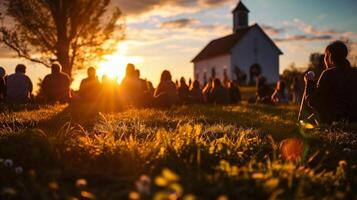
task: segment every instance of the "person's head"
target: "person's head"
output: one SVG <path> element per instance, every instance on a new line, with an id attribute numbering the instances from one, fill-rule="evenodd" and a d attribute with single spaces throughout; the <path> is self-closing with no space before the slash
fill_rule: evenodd
<path id="1" fill-rule="evenodd" d="M 163 82 L 167 81 L 171 81 L 172 77 L 170 72 L 168 70 L 164 70 L 161 75 L 160 81 Z"/>
<path id="2" fill-rule="evenodd" d="M 198 80 L 194 80 L 192 84 L 191 89 L 200 89 L 200 84 Z"/>
<path id="3" fill-rule="evenodd" d="M 217 79 L 217 78 L 213 80 L 213 88 L 218 88 L 222 86 L 220 79 Z"/>
<path id="4" fill-rule="evenodd" d="M 6 70 L 4 68 L 0 66 L 0 77 L 5 77 L 6 73 Z"/>
<path id="5" fill-rule="evenodd" d="M 89 78 L 95 78 L 96 76 L 96 69 L 93 67 L 89 67 L 87 70 L 87 74 Z"/>
<path id="6" fill-rule="evenodd" d="M 136 75 L 135 65 L 130 63 L 128 65 L 127 63 L 126 72 L 126 76 L 128 77 L 132 77 Z"/>
<path id="7" fill-rule="evenodd" d="M 18 64 L 15 69 L 15 72 L 18 73 L 24 73 L 25 74 L 26 73 L 26 69 L 27 67 L 23 64 Z"/>
<path id="8" fill-rule="evenodd" d="M 334 41 L 326 47 L 324 60 L 325 62 L 326 68 L 333 67 L 344 67 L 349 64 L 347 60 L 348 53 L 348 49 L 346 45 L 341 41 Z"/>
<path id="9" fill-rule="evenodd" d="M 186 81 L 184 77 L 181 77 L 180 80 L 180 86 L 185 86 L 186 85 Z"/>
<path id="10" fill-rule="evenodd" d="M 281 80 L 279 81 L 278 81 L 276 90 L 277 89 L 279 91 L 283 91 L 281 92 L 285 91 L 286 86 L 285 81 Z"/>
<path id="11" fill-rule="evenodd" d="M 51 66 L 51 73 L 55 74 L 56 73 L 60 73 L 62 69 L 61 65 L 58 63 L 53 63 Z"/>
<path id="12" fill-rule="evenodd" d="M 135 72 L 135 74 L 139 79 L 141 74 L 139 69 L 136 69 Z"/>

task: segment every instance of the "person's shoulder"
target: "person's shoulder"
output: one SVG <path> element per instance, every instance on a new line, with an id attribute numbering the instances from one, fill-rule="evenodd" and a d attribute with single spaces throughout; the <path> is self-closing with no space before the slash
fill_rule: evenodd
<path id="1" fill-rule="evenodd" d="M 60 72 L 59 75 L 63 76 L 61 77 L 65 77 L 69 78 L 69 75 L 63 72 Z"/>

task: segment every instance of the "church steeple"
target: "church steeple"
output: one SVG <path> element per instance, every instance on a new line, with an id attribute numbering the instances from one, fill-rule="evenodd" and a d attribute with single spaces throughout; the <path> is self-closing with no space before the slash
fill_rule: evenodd
<path id="1" fill-rule="evenodd" d="M 248 15 L 250 11 L 247 8 L 240 0 L 239 2 L 235 9 L 232 11 L 233 15 L 233 32 L 236 33 L 241 29 L 243 28 L 247 28 L 248 26 Z"/>

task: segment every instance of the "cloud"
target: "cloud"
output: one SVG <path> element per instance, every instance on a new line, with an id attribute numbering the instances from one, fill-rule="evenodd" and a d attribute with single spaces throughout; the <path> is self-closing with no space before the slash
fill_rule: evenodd
<path id="1" fill-rule="evenodd" d="M 194 19 L 190 19 L 186 18 L 184 19 L 180 19 L 169 21 L 168 21 L 161 23 L 160 27 L 167 28 L 180 28 L 189 27 L 193 25 L 198 23 L 198 20 Z"/>
<path id="2" fill-rule="evenodd" d="M 298 32 L 295 34 L 287 34 L 283 37 L 273 39 L 277 42 L 298 41 L 307 41 L 305 42 L 313 41 L 336 40 L 345 40 L 343 41 L 352 40 L 356 40 L 357 38 L 357 34 L 353 32 L 340 31 L 340 30 L 333 29 L 327 28 L 323 28 L 309 24 L 306 23 L 299 19 L 295 19 L 292 21 L 285 21 L 283 30 L 287 30 L 285 32 Z M 274 34 L 274 29 L 269 27 L 268 26 L 268 30 L 272 31 Z"/>
<path id="3" fill-rule="evenodd" d="M 281 33 L 284 33 L 285 31 L 285 29 L 283 28 L 278 28 L 268 25 L 261 25 L 261 26 L 266 33 L 271 36 L 273 35 L 277 35 Z"/>
<path id="4" fill-rule="evenodd" d="M 126 15 L 138 15 L 149 12 L 153 11 L 159 13 L 163 11 L 162 8 L 172 8 L 179 13 L 184 13 L 191 10 L 199 10 L 209 8 L 217 7 L 226 4 L 224 3 L 232 2 L 232 0 L 139 0 L 141 1 L 135 0 L 130 1 L 126 0 L 113 0 L 114 5 L 119 7 Z"/>
<path id="5" fill-rule="evenodd" d="M 282 38 L 275 38 L 274 41 L 278 42 L 282 42 L 299 41 L 313 41 L 326 40 L 330 40 L 334 38 L 330 35 L 323 35 L 319 36 L 315 35 L 288 35 Z"/>

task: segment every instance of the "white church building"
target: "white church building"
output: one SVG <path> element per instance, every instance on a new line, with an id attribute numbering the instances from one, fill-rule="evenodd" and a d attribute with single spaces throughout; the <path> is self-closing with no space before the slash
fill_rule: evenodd
<path id="1" fill-rule="evenodd" d="M 248 19 L 249 11 L 243 3 L 239 2 L 236 8 L 232 11 L 233 15 L 233 33 L 227 36 L 213 40 L 191 61 L 194 63 L 194 77 L 202 84 L 206 82 L 211 78 L 218 78 L 223 81 L 224 79 L 235 80 L 239 79 L 240 83 L 247 83 L 254 84 L 257 76 L 262 75 L 267 79 L 268 83 L 276 83 L 279 79 L 279 58 L 283 53 L 258 24 L 256 24 L 249 26 Z"/>

